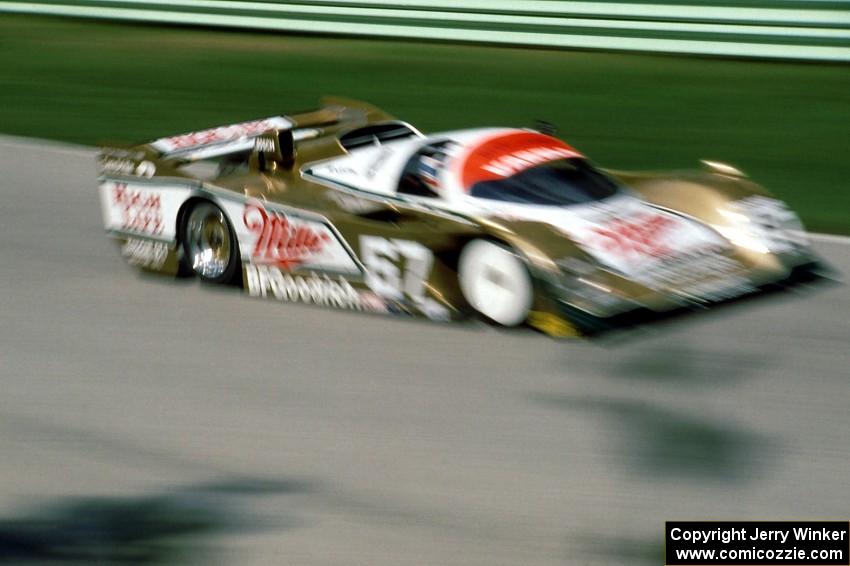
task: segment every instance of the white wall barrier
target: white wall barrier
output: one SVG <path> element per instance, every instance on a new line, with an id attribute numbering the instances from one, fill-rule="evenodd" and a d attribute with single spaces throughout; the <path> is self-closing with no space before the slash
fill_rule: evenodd
<path id="1" fill-rule="evenodd" d="M 217 0 L 47 0 L 28 3 L 0 0 L 0 12 L 37 14 L 160 23 L 241 28 L 323 34 L 358 35 L 566 48 L 659 52 L 719 56 L 850 62 L 850 0 L 725 0 L 729 6 L 699 4 L 625 2 L 592 2 L 557 0 L 416 0 L 393 2 L 381 0 L 323 0 L 280 2 Z"/>

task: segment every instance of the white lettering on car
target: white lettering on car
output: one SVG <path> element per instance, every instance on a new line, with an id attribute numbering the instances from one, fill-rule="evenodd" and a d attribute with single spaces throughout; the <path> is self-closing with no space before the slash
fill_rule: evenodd
<path id="1" fill-rule="evenodd" d="M 247 264 L 245 268 L 247 288 L 250 295 L 257 297 L 272 297 L 280 301 L 305 303 L 351 310 L 383 312 L 387 309 L 385 303 L 371 292 L 359 292 L 342 276 L 332 277 L 326 274 L 320 276 L 314 272 L 304 276 L 282 272 L 277 266 Z"/>
<path id="2" fill-rule="evenodd" d="M 433 263 L 433 255 L 430 250 L 418 242 L 363 235 L 360 239 L 362 261 L 367 268 L 366 283 L 378 295 L 394 300 L 400 300 L 407 296 L 415 305 L 425 300 L 425 282 L 430 274 Z M 403 264 L 403 275 L 400 267 L 399 263 Z"/>
<path id="3" fill-rule="evenodd" d="M 122 246 L 122 254 L 132 266 L 133 265 L 155 270 L 161 269 L 167 259 L 168 251 L 167 245 L 163 242 L 134 238 L 129 238 Z"/>

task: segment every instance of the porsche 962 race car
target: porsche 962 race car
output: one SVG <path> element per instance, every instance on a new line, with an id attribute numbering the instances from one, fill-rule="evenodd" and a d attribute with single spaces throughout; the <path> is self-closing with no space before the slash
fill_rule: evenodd
<path id="1" fill-rule="evenodd" d="M 566 142 L 531 129 L 496 128 L 468 129 L 428 135 L 366 103 L 328 98 L 318 110 L 278 116 L 169 137 L 129 148 L 103 148 L 100 158 L 99 191 L 106 230 L 119 242 L 125 259 L 145 270 L 175 275 L 193 275 L 208 283 L 239 284 L 252 296 L 356 310 L 454 320 L 477 316 L 502 326 L 530 326 L 553 336 L 593 335 L 679 313 L 698 310 L 777 286 L 787 286 L 816 277 L 821 264 L 810 248 L 797 215 L 730 165 L 706 162 L 701 171 L 668 173 L 615 172 L 599 169 Z"/>

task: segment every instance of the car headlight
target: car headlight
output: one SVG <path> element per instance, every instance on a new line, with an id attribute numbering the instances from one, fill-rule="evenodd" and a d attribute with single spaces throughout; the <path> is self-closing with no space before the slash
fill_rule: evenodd
<path id="1" fill-rule="evenodd" d="M 718 212 L 726 219 L 727 223 L 713 225 L 714 229 L 735 245 L 759 253 L 782 253 L 793 252 L 808 245 L 803 227 L 797 215 L 781 201 L 768 197 L 755 196 L 730 203 Z"/>

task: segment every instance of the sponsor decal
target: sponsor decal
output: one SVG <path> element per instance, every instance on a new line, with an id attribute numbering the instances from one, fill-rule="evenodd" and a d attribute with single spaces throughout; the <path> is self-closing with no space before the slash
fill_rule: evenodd
<path id="1" fill-rule="evenodd" d="M 333 278 L 326 274 L 321 276 L 314 272 L 306 276 L 284 273 L 277 266 L 245 264 L 246 281 L 249 294 L 256 297 L 272 297 L 280 301 L 305 303 L 351 310 L 381 312 L 386 310 L 384 302 L 373 293 L 361 293 L 341 276 Z"/>
<path id="2" fill-rule="evenodd" d="M 431 320 L 446 321 L 451 319 L 447 308 L 432 300 L 416 304 L 406 299 L 398 301 L 388 300 L 369 290 L 358 290 L 342 276 L 334 276 L 312 272 L 306 275 L 288 273 L 275 266 L 270 265 L 244 264 L 246 287 L 250 296 L 275 299 L 284 302 L 293 302 L 382 314 L 411 315 L 417 311 Z"/>
<path id="3" fill-rule="evenodd" d="M 606 252 L 624 255 L 636 254 L 640 255 L 661 256 L 671 253 L 670 240 L 666 236 L 668 231 L 676 222 L 668 216 L 650 212 L 642 212 L 630 218 L 626 219 L 617 218 L 611 220 L 605 224 L 592 227 L 588 245 Z"/>
<path id="4" fill-rule="evenodd" d="M 290 128 L 292 123 L 284 117 L 272 117 L 268 118 L 229 125 L 193 132 L 156 140 L 151 145 L 158 150 L 164 153 L 170 153 L 192 148 L 201 147 L 218 143 L 223 143 L 245 137 L 255 136 L 271 129 L 283 129 Z"/>
<path id="5" fill-rule="evenodd" d="M 129 238 L 122 246 L 122 254 L 129 264 L 149 269 L 157 270 L 162 268 L 168 256 L 168 246 L 163 242 L 133 238 Z"/>
<path id="6" fill-rule="evenodd" d="M 409 304 L 428 318 L 436 320 L 448 320 L 450 316 L 447 308 L 433 299 L 426 296 L 427 282 L 433 267 L 433 254 L 428 248 L 418 242 L 374 236 L 362 235 L 360 239 L 360 250 L 363 263 L 367 267 L 366 278 L 366 285 L 379 296 L 397 305 L 404 307 Z"/>
<path id="7" fill-rule="evenodd" d="M 129 188 L 127 184 L 117 183 L 113 186 L 112 195 L 112 206 L 120 210 L 120 230 L 135 232 L 151 235 L 160 235 L 163 231 L 162 205 L 160 195 L 152 191 Z"/>
<path id="8" fill-rule="evenodd" d="M 286 270 L 290 270 L 306 262 L 311 256 L 320 252 L 332 238 L 328 233 L 319 231 L 313 228 L 310 223 L 290 217 L 281 212 L 268 211 L 261 203 L 246 203 L 243 214 L 243 221 L 246 228 L 257 237 L 251 259 L 256 263 L 271 264 Z"/>
<path id="9" fill-rule="evenodd" d="M 363 235 L 360 239 L 360 249 L 363 262 L 367 266 L 366 284 L 380 296 L 394 300 L 400 300 L 407 296 L 415 303 L 424 300 L 425 282 L 430 274 L 433 262 L 433 255 L 430 250 L 418 242 Z"/>
<path id="10" fill-rule="evenodd" d="M 530 168 L 550 161 L 568 158 L 583 157 L 579 152 L 561 140 L 536 132 L 512 132 L 487 139 L 477 146 L 470 149 L 461 166 L 461 180 L 463 188 L 468 189 L 477 183 L 509 177 Z"/>
<path id="11" fill-rule="evenodd" d="M 654 269 L 665 269 L 668 263 L 676 263 L 678 258 L 685 254 L 697 256 L 724 254 L 727 246 L 716 232 L 696 221 L 650 206 L 630 196 L 614 197 L 605 203 L 579 205 L 552 210 L 538 216 L 543 220 L 572 239 L 598 263 L 638 282 L 654 280 Z"/>

